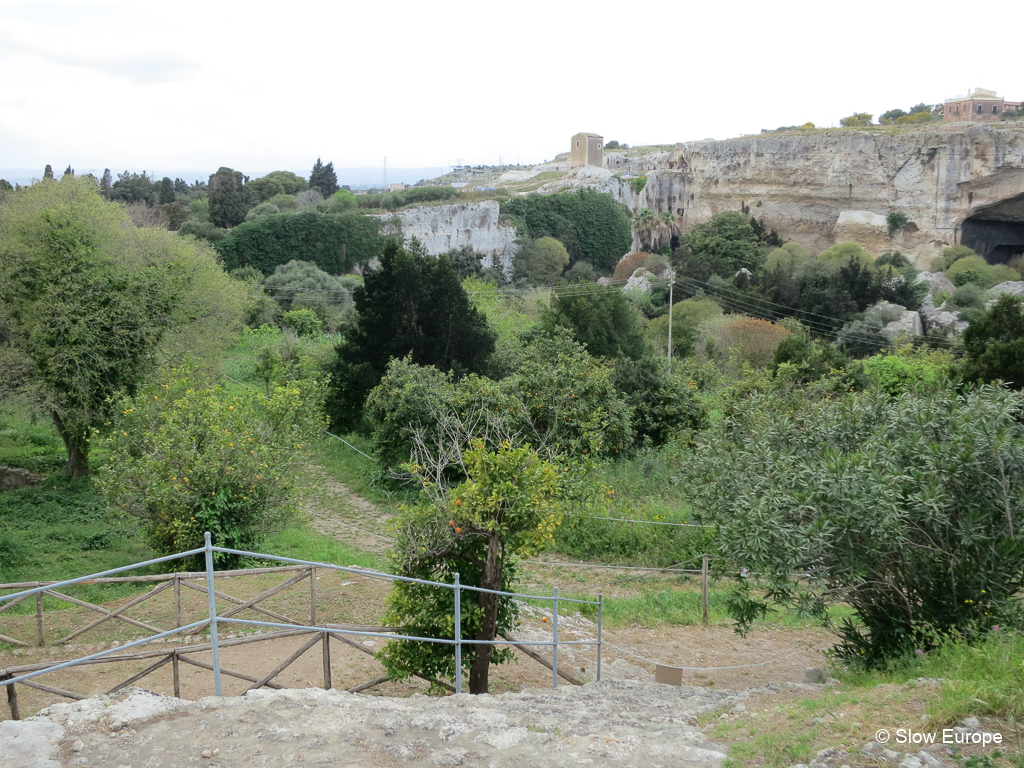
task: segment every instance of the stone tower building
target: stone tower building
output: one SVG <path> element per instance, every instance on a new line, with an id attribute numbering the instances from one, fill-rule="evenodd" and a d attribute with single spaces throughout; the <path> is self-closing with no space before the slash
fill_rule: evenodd
<path id="1" fill-rule="evenodd" d="M 573 136 L 571 140 L 571 167 L 586 166 L 603 167 L 603 137 L 597 134 L 583 132 Z"/>

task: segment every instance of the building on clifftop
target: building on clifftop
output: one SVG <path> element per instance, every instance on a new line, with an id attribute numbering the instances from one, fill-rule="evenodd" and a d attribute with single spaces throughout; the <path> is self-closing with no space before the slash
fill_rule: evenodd
<path id="1" fill-rule="evenodd" d="M 978 121 L 989 121 L 1000 120 L 1005 110 L 1020 108 L 1021 102 L 1005 101 L 1003 97 L 998 96 L 995 91 L 984 89 L 979 87 L 970 92 L 965 96 L 960 96 L 945 100 L 943 118 L 944 122 Z"/>
<path id="2" fill-rule="evenodd" d="M 571 140 L 571 167 L 586 166 L 603 167 L 603 137 L 597 134 L 582 132 L 573 136 Z"/>

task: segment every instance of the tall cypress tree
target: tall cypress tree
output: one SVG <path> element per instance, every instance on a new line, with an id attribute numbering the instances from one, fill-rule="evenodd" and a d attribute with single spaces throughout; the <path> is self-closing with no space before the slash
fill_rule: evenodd
<path id="1" fill-rule="evenodd" d="M 340 189 L 332 161 L 324 165 L 319 157 L 314 165 L 309 181 L 310 188 L 318 189 L 325 199 L 330 198 Z"/>
<path id="2" fill-rule="evenodd" d="M 159 204 L 163 205 L 175 202 L 176 200 L 176 196 L 173 183 L 169 177 L 164 177 L 161 181 L 159 195 Z"/>
<path id="3" fill-rule="evenodd" d="M 249 209 L 247 192 L 244 188 L 244 178 L 242 173 L 226 167 L 221 167 L 216 173 L 210 176 L 209 183 L 209 214 L 211 222 L 217 226 L 225 228 L 231 228 L 243 222 Z"/>
<path id="4" fill-rule="evenodd" d="M 49 163 L 45 166 L 43 178 L 46 179 L 53 179 L 54 177 L 52 167 Z"/>
<path id="5" fill-rule="evenodd" d="M 365 273 L 364 285 L 354 289 L 353 298 L 358 314 L 358 323 L 338 347 L 338 359 L 332 375 L 332 391 L 328 398 L 328 413 L 334 425 L 345 431 L 361 427 L 364 402 L 371 389 L 379 383 L 391 358 L 410 356 L 413 363 L 453 372 L 457 377 L 472 373 L 483 373 L 494 348 L 496 336 L 483 314 L 473 306 L 447 256 L 437 258 L 413 253 L 392 242 L 385 247 L 378 267 Z"/>
<path id="6" fill-rule="evenodd" d="M 112 188 L 112 175 L 109 168 L 105 168 L 101 179 L 100 186 L 101 193 L 103 197 L 109 200 L 111 198 Z"/>

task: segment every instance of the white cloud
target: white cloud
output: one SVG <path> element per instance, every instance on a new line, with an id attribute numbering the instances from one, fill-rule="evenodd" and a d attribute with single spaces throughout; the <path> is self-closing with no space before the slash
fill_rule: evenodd
<path id="1" fill-rule="evenodd" d="M 682 5 L 662 0 L 584 8 L 575 3 L 525 0 L 511 5 L 456 1 L 241 6 L 217 0 L 181 0 L 172 5 L 115 0 L 103 3 L 0 2 L 0 82 L 5 83 L 0 121 L 4 165 L 186 168 L 231 166 L 248 173 L 279 168 L 307 168 L 318 155 L 340 167 L 379 166 L 386 155 L 390 167 L 430 166 L 450 163 L 539 162 L 567 149 L 570 134 L 587 129 L 635 145 L 731 136 L 810 121 L 826 126 L 857 110 L 874 113 L 945 98 L 980 84 L 1019 99 L 1024 85 L 1011 45 L 992 45 L 974 59 L 944 52 L 957 35 L 943 15 L 922 13 L 919 6 L 870 0 L 846 7 L 799 0 Z M 1019 16 L 1015 2 L 996 0 L 985 7 L 993 20 Z"/>

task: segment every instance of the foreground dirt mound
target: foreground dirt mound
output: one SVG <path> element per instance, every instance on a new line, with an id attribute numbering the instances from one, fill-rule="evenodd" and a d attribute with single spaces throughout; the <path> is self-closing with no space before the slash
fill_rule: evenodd
<path id="1" fill-rule="evenodd" d="M 0 766 L 23 768 L 173 768 L 195 765 L 213 768 L 311 766 L 487 766 L 642 766 L 646 768 L 720 766 L 726 755 L 695 727 L 697 714 L 725 706 L 736 698 L 733 693 L 700 688 L 664 686 L 635 680 L 606 680 L 577 687 L 531 690 L 494 696 L 471 696 L 387 698 L 316 689 L 258 690 L 239 697 L 207 698 L 192 703 L 134 688 L 113 696 L 101 696 L 70 704 L 55 704 L 29 720 L 0 722 Z"/>

